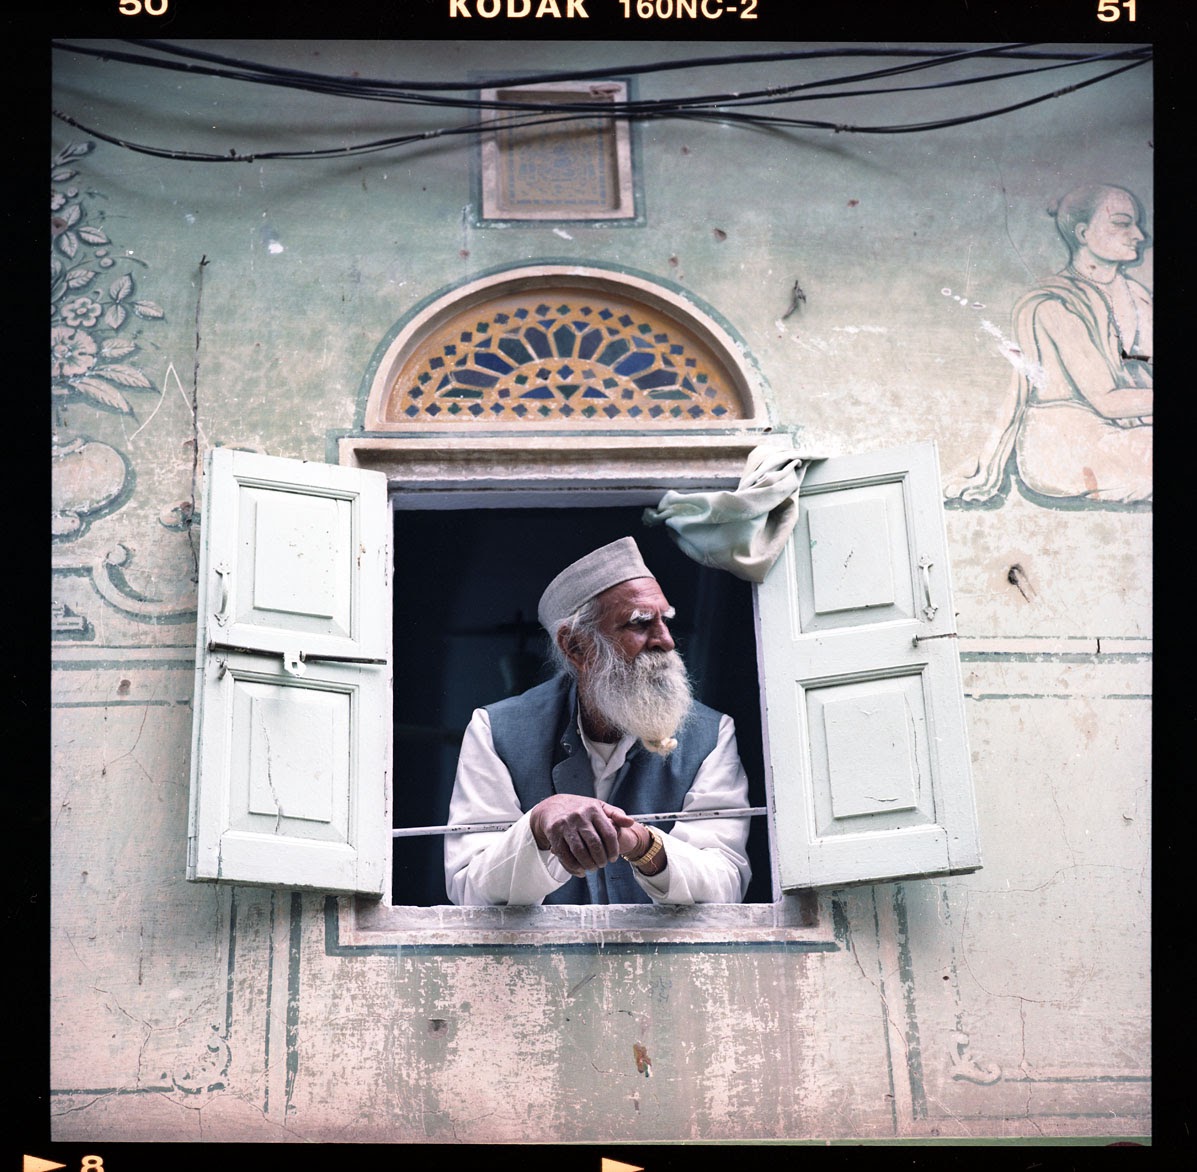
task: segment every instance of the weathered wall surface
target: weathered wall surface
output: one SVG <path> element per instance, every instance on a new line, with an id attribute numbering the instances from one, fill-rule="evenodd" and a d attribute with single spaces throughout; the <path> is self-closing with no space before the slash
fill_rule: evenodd
<path id="1" fill-rule="evenodd" d="M 473 227 L 469 138 L 338 160 L 206 164 L 145 157 L 55 122 L 52 205 L 61 275 L 51 333 L 55 421 L 52 1089 L 55 1137 L 66 1139 L 513 1141 L 1100 1134 L 1149 1132 L 1148 972 L 1151 517 L 1149 500 L 1094 502 L 1023 492 L 1016 476 L 1003 495 L 947 511 L 985 869 L 968 877 L 857 888 L 834 893 L 835 947 L 479 949 L 475 951 L 338 950 L 321 896 L 188 884 L 184 879 L 194 637 L 197 459 L 212 444 L 324 461 L 361 416 L 363 378 L 377 345 L 415 302 L 490 268 L 552 257 L 626 267 L 691 291 L 733 325 L 770 384 L 776 416 L 813 453 L 834 455 L 935 438 L 946 478 L 976 465 L 1011 383 L 1011 307 L 1068 258 L 1045 208 L 1081 183 L 1116 183 L 1152 208 L 1151 78 L 1145 67 L 1064 98 L 957 129 L 898 136 L 764 132 L 710 123 L 650 123 L 636 130 L 644 223 L 633 228 Z M 133 142 L 226 152 L 364 141 L 417 125 L 408 108 L 235 86 L 56 53 L 55 106 Z M 222 43 L 247 59 L 364 76 L 465 77 L 492 67 L 478 44 Z M 682 56 L 678 46 L 506 45 L 504 71 Z M 912 122 L 1010 103 L 1025 94 L 1015 82 L 921 95 L 908 108 Z M 641 77 L 642 97 L 728 88 L 725 72 Z M 835 121 L 894 121 L 881 102 L 840 109 Z M 652 1078 L 636 1072 L 632 1042 L 651 1052 Z M 1150 289 L 1151 247 L 1132 276 Z M 786 317 L 796 280 L 807 298 Z M 750 81 L 794 80 L 775 68 Z"/>

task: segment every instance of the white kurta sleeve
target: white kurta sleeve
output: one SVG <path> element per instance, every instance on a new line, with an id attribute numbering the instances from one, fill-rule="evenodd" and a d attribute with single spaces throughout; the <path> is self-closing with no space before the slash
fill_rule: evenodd
<path id="1" fill-rule="evenodd" d="M 632 868 L 640 887 L 657 903 L 680 904 L 741 901 L 752 873 L 745 853 L 751 819 L 747 817 L 676 822 L 664 839 L 668 865 L 657 876 L 645 877 Z M 683 805 L 683 812 L 748 807 L 748 780 L 739 759 L 733 718 L 725 715 L 721 719 L 716 746 L 700 766 Z"/>
<path id="2" fill-rule="evenodd" d="M 477 708 L 464 734 L 449 812 L 449 824 L 484 823 L 516 820 L 508 831 L 447 834 L 444 840 L 445 882 L 449 899 L 457 905 L 535 905 L 571 877 L 551 852 L 539 850 L 532 835 L 528 815 L 521 811 L 510 775 L 494 748 L 487 712 Z"/>

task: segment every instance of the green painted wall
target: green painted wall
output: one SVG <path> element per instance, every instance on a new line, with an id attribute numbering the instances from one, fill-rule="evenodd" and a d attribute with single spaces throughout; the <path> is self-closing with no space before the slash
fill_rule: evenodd
<path id="1" fill-rule="evenodd" d="M 946 478 L 975 462 L 1010 383 L 1010 310 L 1021 295 L 1067 261 L 1047 206 L 1083 182 L 1120 184 L 1152 209 L 1151 67 L 1019 112 L 938 132 L 870 136 L 662 120 L 635 128 L 639 225 L 476 227 L 476 148 L 467 136 L 337 160 L 195 163 L 139 155 L 54 121 L 52 205 L 62 270 L 96 273 L 56 298 L 52 330 L 54 456 L 52 1109 L 56 1139 L 514 1141 L 1140 1134 L 1149 1131 L 1148 903 L 1151 505 L 1031 499 L 1014 484 L 994 503 L 946 512 L 985 867 L 969 877 L 835 892 L 835 948 L 566 948 L 356 952 L 338 945 L 321 896 L 187 884 L 184 876 L 194 632 L 196 457 L 213 444 L 323 461 L 360 417 L 370 358 L 397 321 L 420 300 L 490 269 L 552 258 L 629 268 L 679 286 L 715 309 L 739 335 L 770 386 L 776 418 L 809 450 L 830 456 L 934 438 Z M 367 141 L 429 125 L 416 109 L 197 78 L 55 52 L 54 103 L 85 126 L 140 143 L 225 154 Z M 682 45 L 427 42 L 220 42 L 220 52 L 329 73 L 432 79 L 607 64 L 615 77 L 632 63 L 687 55 Z M 1009 81 L 893 99 L 812 102 L 801 114 L 840 122 L 925 121 L 1019 101 L 1029 83 Z M 641 76 L 642 98 L 730 89 L 729 69 Z M 753 68 L 737 85 L 776 84 L 843 70 L 837 62 Z M 635 1041 L 652 1054 L 652 1078 L 636 1073 Z M 1152 249 L 1132 274 L 1150 289 Z M 795 280 L 807 299 L 786 317 Z M 993 71 L 963 62 L 954 77 Z"/>

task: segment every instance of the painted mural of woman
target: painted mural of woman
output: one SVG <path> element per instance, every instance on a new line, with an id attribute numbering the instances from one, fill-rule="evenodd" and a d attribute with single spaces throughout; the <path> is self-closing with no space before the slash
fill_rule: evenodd
<path id="1" fill-rule="evenodd" d="M 1110 185 L 1092 185 L 1073 190 L 1059 201 L 1052 214 L 1071 255 L 1067 267 L 1023 296 L 1012 310 L 1015 350 L 1008 352 L 1016 368 L 990 440 L 971 474 L 947 482 L 945 497 L 967 503 L 988 501 L 1004 491 L 1008 476 L 1015 476 L 1031 498 L 1048 502 L 1148 502 L 1152 496 L 1153 399 L 1152 378 L 1152 294 L 1123 271 L 1138 261 L 1146 241 L 1141 204 L 1130 191 Z"/>

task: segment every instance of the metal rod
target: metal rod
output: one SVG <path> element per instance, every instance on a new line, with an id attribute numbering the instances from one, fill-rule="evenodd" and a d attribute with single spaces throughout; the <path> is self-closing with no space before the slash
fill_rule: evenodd
<path id="1" fill-rule="evenodd" d="M 692 811 L 633 815 L 638 822 L 688 821 L 717 818 L 759 816 L 767 813 L 767 807 L 751 807 L 713 810 L 709 811 Z M 516 820 L 509 820 L 489 823 L 448 825 L 400 828 L 392 830 L 392 838 L 453 834 L 503 831 L 514 825 Z"/>
<path id="2" fill-rule="evenodd" d="M 385 665 L 388 661 L 384 658 L 376 658 L 344 655 L 324 654 L 300 651 L 299 658 L 301 662 L 312 661 L 373 665 Z M 214 641 L 209 641 L 207 646 L 209 651 L 223 651 L 264 656 L 277 656 L 285 658 L 286 652 L 281 649 L 256 648 Z"/>

